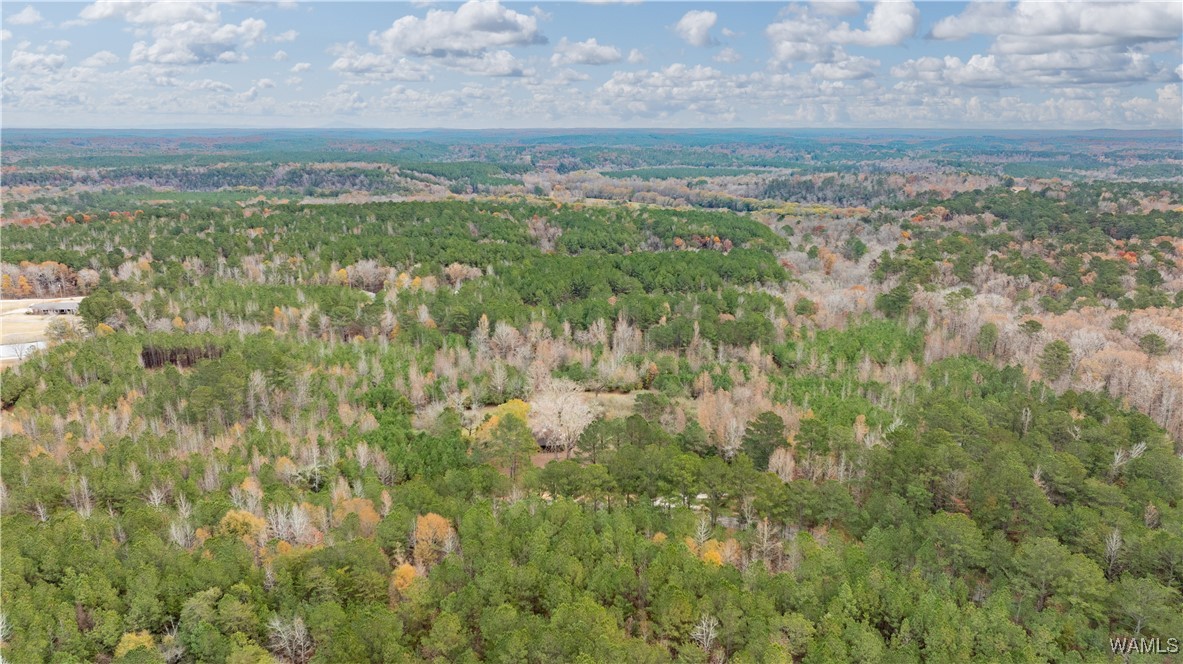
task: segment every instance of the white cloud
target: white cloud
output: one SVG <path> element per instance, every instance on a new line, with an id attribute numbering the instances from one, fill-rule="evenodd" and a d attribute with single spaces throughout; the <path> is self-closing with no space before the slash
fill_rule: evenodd
<path id="1" fill-rule="evenodd" d="M 837 43 L 852 44 L 862 46 L 893 46 L 898 45 L 915 35 L 919 23 L 920 13 L 914 3 L 909 0 L 902 2 L 894 0 L 880 0 L 865 20 L 866 30 L 853 30 L 845 21 L 830 33 L 830 38 Z"/>
<path id="2" fill-rule="evenodd" d="M 1178 9 L 1169 3 L 1111 5 L 1061 3 L 972 3 L 957 16 L 938 22 L 925 5 L 925 23 L 934 22 L 933 36 L 948 39 L 984 34 L 986 47 L 949 46 L 945 53 L 928 49 L 903 62 L 870 49 L 909 44 L 909 2 L 893 6 L 836 2 L 791 3 L 765 30 L 770 68 L 748 49 L 739 60 L 737 35 L 722 28 L 723 14 L 689 37 L 715 49 L 687 64 L 670 64 L 670 55 L 639 42 L 560 41 L 552 51 L 525 57 L 529 45 L 544 43 L 542 14 L 521 8 L 516 13 L 493 2 L 402 11 L 418 15 L 384 23 L 366 42 L 334 48 L 327 63 L 345 85 L 322 85 L 322 77 L 302 77 L 313 69 L 309 52 L 271 54 L 281 45 L 265 29 L 241 31 L 254 5 L 238 5 L 232 22 L 218 13 L 221 4 L 186 2 L 102 2 L 84 7 L 80 23 L 109 19 L 98 41 L 75 39 L 74 50 L 95 42 L 109 48 L 78 61 L 54 41 L 22 42 L 6 31 L 3 89 L 6 122 L 120 126 L 217 121 L 303 125 L 340 121 L 377 126 L 759 126 L 776 125 L 1071 128 L 1183 126 Z M 257 61 L 226 81 L 198 77 L 226 70 L 192 64 L 242 61 L 248 54 Z M 622 70 L 596 79 L 584 65 L 599 61 L 616 62 Z M 272 86 L 287 87 L 291 101 L 277 102 L 268 91 Z M 118 45 L 120 35 L 133 35 L 133 59 Z M 467 80 L 465 74 L 519 78 Z M 681 18 L 692 6 L 678 10 L 666 24 Z M 605 7 L 631 18 L 635 10 Z M 441 78 L 437 85 L 398 82 L 431 80 Z M 1127 91 L 1130 82 L 1153 83 Z M 311 38 L 306 28 L 297 43 Z M 190 26 L 175 35 L 173 26 Z"/>
<path id="3" fill-rule="evenodd" d="M 740 62 L 743 58 L 739 52 L 730 47 L 726 47 L 714 56 L 713 59 L 718 62 L 729 64 L 734 64 Z"/>
<path id="4" fill-rule="evenodd" d="M 129 58 L 130 62 L 146 62 L 177 65 L 239 62 L 247 59 L 243 51 L 258 42 L 263 35 L 266 25 L 264 21 L 252 18 L 243 20 L 240 24 L 221 24 L 217 22 L 204 22 L 188 21 L 171 25 L 159 26 L 153 29 L 154 43 L 138 42 L 133 45 Z"/>
<path id="5" fill-rule="evenodd" d="M 0 29 L 0 41 L 6 41 L 11 40 L 13 36 L 12 32 L 6 29 Z"/>
<path id="6" fill-rule="evenodd" d="M 718 17 L 716 12 L 700 10 L 690 10 L 673 26 L 673 30 L 681 39 L 694 46 L 703 47 L 716 43 L 710 34 L 710 29 L 716 24 Z"/>
<path id="7" fill-rule="evenodd" d="M 559 71 L 553 79 L 553 83 L 561 85 L 565 85 L 573 82 L 590 80 L 590 76 L 586 74 L 570 68 L 566 68 Z"/>
<path id="8" fill-rule="evenodd" d="M 622 60 L 622 55 L 619 49 L 613 46 L 599 44 L 594 37 L 582 42 L 569 42 L 564 36 L 555 47 L 555 51 L 551 58 L 551 64 L 555 66 L 578 64 L 587 65 L 601 65 L 614 63 Z"/>
<path id="9" fill-rule="evenodd" d="M 393 58 L 384 54 L 358 52 L 354 44 L 349 44 L 334 62 L 330 65 L 331 69 L 352 78 L 380 80 L 419 81 L 429 78 L 428 68 L 407 58 Z"/>
<path id="10" fill-rule="evenodd" d="M 765 32 L 771 43 L 774 63 L 783 64 L 800 61 L 809 62 L 829 62 L 834 60 L 840 48 L 829 42 L 826 36 L 832 27 L 829 22 L 812 16 L 805 10 L 799 7 L 792 7 L 784 20 L 773 23 L 766 27 Z"/>
<path id="11" fill-rule="evenodd" d="M 299 33 L 295 30 L 287 30 L 273 37 L 271 41 L 278 42 L 293 42 L 298 37 Z"/>
<path id="12" fill-rule="evenodd" d="M 387 52 L 426 57 L 478 57 L 490 49 L 546 43 L 546 39 L 539 30 L 537 18 L 505 8 L 496 0 L 470 0 L 454 11 L 433 9 L 428 11 L 425 17 L 405 16 L 395 21 L 389 29 L 371 35 L 370 41 Z"/>
<path id="13" fill-rule="evenodd" d="M 716 69 L 699 65 L 691 66 L 675 63 L 656 71 L 617 72 L 598 89 L 601 104 L 617 115 L 663 117 L 686 111 L 701 117 L 730 115 L 737 112 L 732 103 L 741 98 L 749 83 L 745 77 L 728 77 Z"/>
<path id="14" fill-rule="evenodd" d="M 100 68 L 112 65 L 120 61 L 120 58 L 112 52 L 104 50 L 96 53 L 90 56 L 81 62 L 81 67 Z"/>
<path id="15" fill-rule="evenodd" d="M 506 48 L 547 43 L 547 39 L 539 30 L 537 17 L 520 13 L 504 7 L 496 0 L 470 0 L 454 11 L 430 9 L 425 17 L 405 16 L 397 20 L 386 31 L 370 33 L 369 42 L 382 50 L 382 54 L 358 54 L 354 59 L 362 58 L 365 69 L 372 71 L 390 70 L 395 73 L 412 69 L 406 57 L 419 58 L 453 69 L 484 76 L 521 76 L 530 74 Z M 333 68 L 343 72 L 357 71 L 339 58 Z M 392 61 L 397 59 L 402 65 L 382 65 L 381 60 Z M 417 73 L 422 65 L 414 65 Z"/>
<path id="16" fill-rule="evenodd" d="M 873 77 L 875 69 L 880 65 L 879 61 L 859 56 L 855 56 L 843 60 L 831 63 L 827 62 L 816 63 L 810 70 L 811 75 L 818 79 L 831 81 L 844 80 L 859 80 Z"/>
<path id="17" fill-rule="evenodd" d="M 233 91 L 233 87 L 226 83 L 210 79 L 203 79 L 201 80 L 193 81 L 183 86 L 188 90 L 202 92 L 212 92 L 225 93 Z"/>
<path id="18" fill-rule="evenodd" d="M 1183 19 L 1183 3 L 1173 2 L 1075 3 L 1022 0 L 1012 7 L 1005 3 L 973 2 L 961 14 L 944 18 L 933 27 L 932 36 L 937 39 L 962 39 L 976 33 L 999 36 L 1000 47 L 1011 52 L 1051 50 L 1048 46 L 1062 46 L 1065 40 L 1073 39 L 1080 46 L 1127 45 L 1151 41 L 1178 39 Z M 1040 37 L 1059 39 L 1059 44 L 1044 42 Z M 1017 45 L 1018 37 L 1026 37 L 1026 46 Z"/>
<path id="19" fill-rule="evenodd" d="M 66 56 L 61 54 L 54 54 L 40 53 L 23 50 L 14 50 L 9 59 L 9 68 L 13 70 L 44 74 L 57 70 L 64 66 L 67 60 Z"/>
<path id="20" fill-rule="evenodd" d="M 94 21 L 118 17 L 122 17 L 130 23 L 141 25 L 164 25 L 192 21 L 209 23 L 217 21 L 220 16 L 214 3 L 184 2 L 127 2 L 123 0 L 99 0 L 93 4 L 86 7 L 79 13 L 79 18 L 85 21 Z"/>
<path id="21" fill-rule="evenodd" d="M 963 39 L 973 34 L 997 34 L 1004 31 L 1011 19 L 1011 9 L 1007 3 L 984 1 L 970 2 L 961 14 L 942 18 L 931 30 L 930 36 L 936 39 L 947 40 Z"/>
<path id="22" fill-rule="evenodd" d="M 126 2 L 115 0 L 99 0 L 81 10 L 78 17 L 85 22 L 116 18 L 120 18 L 137 27 L 138 34 L 151 34 L 153 42 L 139 41 L 132 46 L 129 61 L 136 63 L 148 63 L 172 65 L 192 65 L 219 62 L 224 63 L 246 61 L 245 51 L 263 39 L 266 23 L 258 18 L 247 18 L 237 24 L 222 22 L 216 3 L 178 2 Z"/>
<path id="23" fill-rule="evenodd" d="M 989 53 L 998 56 L 997 65 L 1009 75 L 1015 86 L 1024 87 L 1055 85 L 1116 85 L 1168 80 L 1171 76 L 1169 66 L 1152 59 L 1147 53 L 1179 51 L 1180 27 L 1183 23 L 1183 2 L 1074 3 L 1021 1 L 1014 5 L 985 2 L 972 2 L 962 13 L 942 19 L 932 28 L 932 38 L 957 41 L 975 34 L 994 36 Z"/>
<path id="24" fill-rule="evenodd" d="M 42 21 L 43 17 L 37 9 L 28 4 L 24 9 L 8 17 L 5 21 L 11 25 L 31 25 Z"/>
<path id="25" fill-rule="evenodd" d="M 1172 78 L 1172 72 L 1147 54 L 1131 50 L 1106 49 L 1068 49 L 1046 53 L 1024 54 L 998 57 L 1009 70 L 1015 72 L 1015 78 L 1022 86 L 1103 85 L 1117 85 L 1148 81 L 1165 81 Z"/>
<path id="26" fill-rule="evenodd" d="M 810 0 L 810 6 L 815 13 L 824 15 L 841 16 L 849 16 L 858 14 L 861 10 L 858 0 Z"/>
<path id="27" fill-rule="evenodd" d="M 281 49 L 276 51 L 272 58 L 273 60 L 278 61 L 285 61 L 289 58 L 289 54 L 285 51 Z"/>
<path id="28" fill-rule="evenodd" d="M 1150 53 L 1177 52 L 1183 16 L 1183 2 L 1096 3 L 1034 2 L 1023 0 L 1016 4 L 973 2 L 961 13 L 938 21 L 930 34 L 936 39 L 955 40 L 979 34 L 994 36 L 988 55 L 974 54 L 965 61 L 948 55 L 937 68 L 935 59 L 927 59 L 923 72 L 901 67 L 902 78 L 925 81 L 935 77 L 945 84 L 972 86 L 1036 88 L 1099 85 L 1127 85 L 1150 81 L 1169 81 L 1173 78 L 1170 66 L 1152 57 Z"/>
<path id="29" fill-rule="evenodd" d="M 993 55 L 974 55 L 965 63 L 959 57 L 947 56 L 940 58 L 928 56 L 904 62 L 891 69 L 891 75 L 897 78 L 928 83 L 973 87 L 1002 87 L 1010 84 L 1009 77 L 999 68 L 997 60 Z"/>
<path id="30" fill-rule="evenodd" d="M 518 61 L 512 54 L 505 50 L 497 50 L 483 53 L 477 56 L 450 58 L 444 62 L 447 66 L 473 74 L 498 77 L 519 77 L 533 74 L 532 70 L 524 69 Z"/>

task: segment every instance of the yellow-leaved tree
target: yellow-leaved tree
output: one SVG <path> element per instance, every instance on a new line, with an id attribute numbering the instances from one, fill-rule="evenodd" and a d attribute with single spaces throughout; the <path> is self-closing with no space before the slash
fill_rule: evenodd
<path id="1" fill-rule="evenodd" d="M 139 648 L 144 648 L 150 650 L 155 650 L 155 643 L 153 637 L 148 631 L 130 632 L 123 634 L 118 643 L 114 652 L 115 659 L 118 659 Z"/>
<path id="2" fill-rule="evenodd" d="M 444 554 L 450 550 L 454 542 L 454 537 L 450 522 L 445 518 L 433 512 L 417 517 L 415 527 L 415 535 L 414 558 L 419 565 L 427 567 L 439 560 Z"/>

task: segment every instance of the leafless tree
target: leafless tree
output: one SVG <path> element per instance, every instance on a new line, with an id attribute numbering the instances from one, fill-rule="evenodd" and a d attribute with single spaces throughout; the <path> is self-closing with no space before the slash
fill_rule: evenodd
<path id="1" fill-rule="evenodd" d="M 269 396 L 267 386 L 266 378 L 261 370 L 255 370 L 251 372 L 248 381 L 248 412 L 251 418 L 269 410 Z"/>
<path id="2" fill-rule="evenodd" d="M 712 526 L 710 518 L 705 514 L 700 515 L 695 527 L 694 540 L 697 546 L 700 547 L 709 539 L 712 533 Z"/>
<path id="3" fill-rule="evenodd" d="M 1114 452 L 1114 458 L 1110 470 L 1110 478 L 1115 479 L 1127 463 L 1140 457 L 1146 451 L 1147 447 L 1143 441 L 1128 450 L 1123 448 L 1119 449 Z"/>
<path id="4" fill-rule="evenodd" d="M 296 544 L 309 545 L 315 543 L 316 535 L 311 517 L 305 509 L 299 505 L 294 504 L 283 507 L 274 505 L 268 506 L 267 517 L 267 534 L 270 539 L 277 539 Z"/>
<path id="5" fill-rule="evenodd" d="M 269 642 L 271 652 L 295 664 L 306 664 L 311 658 L 315 651 L 315 643 L 301 616 L 296 616 L 286 619 L 279 616 L 275 616 L 268 622 Z"/>
<path id="6" fill-rule="evenodd" d="M 536 396 L 529 414 L 530 423 L 536 438 L 541 441 L 547 441 L 552 449 L 565 451 L 569 459 L 575 442 L 583 432 L 595 419 L 599 413 L 599 407 L 585 400 L 576 383 L 564 380 L 553 380 L 547 391 Z"/>
<path id="7" fill-rule="evenodd" d="M 71 491 L 70 501 L 80 516 L 84 519 L 89 519 L 93 510 L 93 501 L 87 476 L 80 476 L 73 484 Z"/>
<path id="8" fill-rule="evenodd" d="M 1123 543 L 1119 528 L 1114 528 L 1110 534 L 1106 537 L 1105 559 L 1107 564 L 1106 573 L 1107 577 L 1112 579 L 1117 567 Z"/>
<path id="9" fill-rule="evenodd" d="M 713 616 L 707 614 L 703 614 L 698 622 L 691 632 L 691 639 L 701 648 L 709 654 L 717 637 L 718 629 L 720 625 L 718 619 Z"/>
<path id="10" fill-rule="evenodd" d="M 195 533 L 190 523 L 185 519 L 177 519 L 171 523 L 169 531 L 170 539 L 175 545 L 183 549 L 188 549 L 192 547 L 195 541 Z"/>
<path id="11" fill-rule="evenodd" d="M 168 500 L 170 490 L 168 486 L 154 483 L 150 488 L 146 497 L 146 502 L 151 506 L 158 509 L 163 507 Z"/>

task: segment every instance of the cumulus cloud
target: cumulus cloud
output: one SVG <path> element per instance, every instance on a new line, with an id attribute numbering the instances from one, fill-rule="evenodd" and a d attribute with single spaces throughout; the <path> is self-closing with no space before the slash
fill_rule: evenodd
<path id="1" fill-rule="evenodd" d="M 832 62 L 838 59 L 842 53 L 842 49 L 829 41 L 827 37 L 831 29 L 830 22 L 812 15 L 804 9 L 797 7 L 791 9 L 786 17 L 782 20 L 768 25 L 764 31 L 771 44 L 774 63 L 781 64 L 796 62 Z"/>
<path id="2" fill-rule="evenodd" d="M 371 43 L 382 47 L 385 51 L 427 57 L 477 57 L 491 49 L 547 43 L 539 29 L 537 18 L 511 10 L 501 5 L 498 0 L 470 0 L 454 11 L 430 9 L 424 18 L 405 16 L 395 21 L 389 29 L 371 36 Z"/>
<path id="3" fill-rule="evenodd" d="M 109 66 L 119 62 L 120 58 L 112 52 L 104 50 L 96 53 L 83 60 L 80 66 L 94 68 L 100 68 Z"/>
<path id="4" fill-rule="evenodd" d="M 733 64 L 740 62 L 743 58 L 741 54 L 731 47 L 728 47 L 723 49 L 712 58 L 719 63 Z"/>
<path id="5" fill-rule="evenodd" d="M 773 65 L 790 66 L 796 62 L 813 63 L 815 73 L 831 80 L 849 80 L 871 77 L 878 62 L 870 59 L 850 56 L 844 49 L 844 45 L 868 47 L 898 46 L 915 35 L 919 21 L 919 10 L 910 0 L 903 2 L 880 0 L 864 19 L 865 29 L 854 29 L 847 21 L 835 25 L 833 15 L 850 13 L 852 8 L 849 4 L 815 3 L 809 7 L 797 5 L 790 6 L 778 21 L 768 25 L 764 32 L 771 44 Z M 823 15 L 817 15 L 819 8 Z"/>
<path id="6" fill-rule="evenodd" d="M 550 82 L 560 85 L 564 85 L 576 82 L 589 80 L 590 76 L 586 74 L 570 68 L 564 68 L 556 73 L 554 78 Z"/>
<path id="7" fill-rule="evenodd" d="M 537 17 L 517 12 L 502 6 L 498 0 L 470 0 L 454 11 L 435 9 L 429 10 L 423 18 L 411 15 L 400 18 L 384 31 L 371 33 L 369 43 L 381 50 L 381 54 L 369 54 L 365 66 L 374 70 L 380 58 L 395 59 L 417 58 L 469 73 L 490 76 L 521 76 L 529 73 L 506 48 L 548 43 L 540 30 Z M 341 67 L 333 67 L 339 71 L 348 71 Z M 408 69 L 401 65 L 396 71 Z"/>
<path id="8" fill-rule="evenodd" d="M 810 5 L 813 11 L 818 14 L 837 16 L 849 16 L 858 14 L 861 10 L 858 0 L 811 0 Z"/>
<path id="9" fill-rule="evenodd" d="M 664 116 L 683 111 L 700 115 L 727 116 L 736 112 L 732 105 L 747 85 L 745 77 L 727 77 L 720 70 L 700 65 L 691 66 L 675 63 L 658 70 L 634 72 L 617 72 L 597 90 L 603 105 L 624 116 Z"/>
<path id="10" fill-rule="evenodd" d="M 146 62 L 183 65 L 219 62 L 223 63 L 240 62 L 247 59 L 243 51 L 257 43 L 263 35 L 266 25 L 264 21 L 252 18 L 243 20 L 240 24 L 221 24 L 217 22 L 204 22 L 190 21 L 169 25 L 157 26 L 153 31 L 154 43 L 138 42 L 133 45 L 129 58 L 130 62 Z"/>
<path id="11" fill-rule="evenodd" d="M 473 74 L 497 77 L 516 77 L 523 76 L 529 73 L 511 53 L 505 50 L 489 51 L 473 57 L 455 57 L 446 61 L 447 65 Z"/>
<path id="12" fill-rule="evenodd" d="M 999 67 L 994 55 L 974 55 L 966 62 L 955 56 L 945 56 L 941 58 L 928 56 L 907 61 L 891 68 L 891 75 L 897 78 L 928 83 L 954 85 L 972 87 L 1000 87 L 1008 85 L 1008 78 Z"/>
<path id="13" fill-rule="evenodd" d="M 901 2 L 894 0 L 879 0 L 865 20 L 866 29 L 860 30 L 852 29 L 845 21 L 830 33 L 830 38 L 837 43 L 865 46 L 893 46 L 898 45 L 915 35 L 919 22 L 920 12 L 911 0 Z"/>
<path id="14" fill-rule="evenodd" d="M 154 41 L 138 41 L 132 47 L 128 60 L 134 63 L 150 63 L 168 65 L 193 65 L 217 62 L 227 63 L 246 61 L 245 51 L 263 39 L 266 22 L 252 17 L 237 23 L 222 23 L 220 14 L 215 3 L 171 2 L 125 2 L 113 0 L 100 0 L 80 10 L 79 18 L 86 22 L 120 18 L 150 33 Z"/>
<path id="15" fill-rule="evenodd" d="M 84 21 L 95 21 L 112 18 L 121 17 L 131 23 L 141 25 L 152 25 L 178 23 L 187 21 L 214 22 L 220 18 L 216 5 L 210 3 L 188 2 L 127 2 L 123 0 L 100 0 L 82 9 L 78 17 Z"/>
<path id="16" fill-rule="evenodd" d="M 59 69 L 66 63 L 67 59 L 65 55 L 34 52 L 25 50 L 14 50 L 9 59 L 9 68 L 13 70 L 41 74 L 46 74 Z"/>
<path id="17" fill-rule="evenodd" d="M 63 52 L 63 42 L 6 43 L 3 83 L 6 113 L 18 124 L 48 118 L 68 122 L 132 126 L 147 114 L 203 122 L 230 117 L 269 117 L 295 124 L 319 124 L 349 115 L 354 124 L 418 126 L 656 125 L 667 126 L 777 125 L 964 127 L 1166 127 L 1183 126 L 1178 3 L 977 3 L 940 22 L 923 5 L 934 38 L 947 41 L 985 34 L 981 48 L 931 42 L 908 60 L 874 51 L 908 45 L 916 32 L 912 3 L 794 2 L 764 29 L 770 62 L 753 62 L 756 49 L 741 59 L 730 34 L 712 12 L 683 7 L 669 22 L 670 38 L 698 46 L 716 46 L 704 64 L 672 64 L 666 51 L 631 42 L 562 39 L 552 51 L 525 58 L 528 46 L 546 43 L 541 28 L 547 17 L 525 9 L 515 12 L 491 1 L 417 9 L 408 5 L 364 40 L 332 48 L 327 65 L 339 78 L 325 87 L 320 76 L 302 79 L 312 64 L 278 49 L 283 38 L 247 22 L 250 4 L 232 22 L 218 13 L 221 4 L 194 2 L 121 2 L 102 0 L 80 10 L 79 22 L 105 21 L 105 41 L 73 41 L 109 47 L 79 61 Z M 197 76 L 223 69 L 193 64 L 242 61 L 249 54 L 259 59 L 229 83 Z M 279 103 L 266 91 L 283 84 L 309 88 L 299 99 Z M 617 71 L 592 82 L 589 65 L 613 63 L 631 71 Z M 134 35 L 132 53 L 114 46 L 121 34 Z M 542 76 L 527 69 L 526 63 L 546 63 Z M 514 78 L 467 80 L 465 74 Z M 431 80 L 440 77 L 439 86 L 400 82 Z M 577 95 L 567 87 L 584 81 Z"/>
<path id="18" fill-rule="evenodd" d="M 298 37 L 299 33 L 295 30 L 290 29 L 273 37 L 271 41 L 278 42 L 293 42 Z"/>
<path id="19" fill-rule="evenodd" d="M 881 63 L 877 60 L 871 59 L 860 56 L 856 56 L 833 62 L 818 62 L 811 68 L 810 72 L 815 78 L 828 81 L 855 80 L 871 78 Z"/>
<path id="20" fill-rule="evenodd" d="M 1169 66 L 1154 60 L 1149 53 L 1164 51 L 1177 51 L 1183 16 L 1183 4 L 1176 2 L 1095 3 L 1035 2 L 1023 0 L 1013 6 L 1003 3 L 973 2 L 960 14 L 943 18 L 934 25 L 930 36 L 943 40 L 960 40 L 976 34 L 994 36 L 988 56 L 974 55 L 965 63 L 989 63 L 1000 75 L 986 77 L 992 86 L 1008 83 L 1015 87 L 1098 85 L 1123 85 L 1149 81 L 1165 81 L 1173 78 Z M 946 69 L 946 78 L 956 76 L 960 69 L 955 65 Z"/>
<path id="21" fill-rule="evenodd" d="M 31 25 L 41 23 L 41 12 L 38 12 L 36 8 L 31 5 L 25 5 L 25 8 L 4 20 L 9 25 Z"/>
<path id="22" fill-rule="evenodd" d="M 551 58 L 551 64 L 557 66 L 577 64 L 586 65 L 602 65 L 618 62 L 623 58 L 619 49 L 613 46 L 599 44 L 594 37 L 582 42 L 571 42 L 564 38 L 559 41 Z"/>
<path id="23" fill-rule="evenodd" d="M 679 38 L 694 46 L 701 47 L 712 45 L 715 41 L 710 34 L 710 29 L 716 24 L 718 17 L 715 12 L 702 10 L 689 10 L 681 18 L 672 28 Z"/>
<path id="24" fill-rule="evenodd" d="M 347 44 L 337 58 L 330 66 L 330 69 L 352 78 L 376 80 L 418 81 L 428 79 L 428 68 L 407 58 L 393 58 L 385 54 L 359 52 L 354 44 Z"/>
<path id="25" fill-rule="evenodd" d="M 1183 19 L 1183 4 L 1175 2 L 1081 3 L 1022 0 L 1012 7 L 1005 3 L 973 2 L 960 14 L 942 19 L 932 29 L 932 37 L 943 40 L 962 39 L 974 34 L 994 35 L 999 37 L 998 47 L 1009 52 L 1034 52 L 1062 46 L 1073 41 L 1079 46 L 1091 47 L 1129 45 L 1151 41 L 1178 39 Z M 1026 38 L 1026 45 L 1020 45 L 1020 38 Z"/>
<path id="26" fill-rule="evenodd" d="M 999 34 L 1007 29 L 1007 23 L 1011 20 L 1012 12 L 1007 3 L 983 1 L 971 2 L 961 14 L 943 18 L 934 25 L 929 36 L 941 40 L 960 40 L 975 34 Z"/>
<path id="27" fill-rule="evenodd" d="M 0 41 L 6 41 L 11 40 L 13 36 L 12 32 L 6 29 L 0 29 Z"/>
<path id="28" fill-rule="evenodd" d="M 5 21 L 11 25 L 31 25 L 42 21 L 43 17 L 37 9 L 28 4 L 24 9 L 8 17 Z"/>

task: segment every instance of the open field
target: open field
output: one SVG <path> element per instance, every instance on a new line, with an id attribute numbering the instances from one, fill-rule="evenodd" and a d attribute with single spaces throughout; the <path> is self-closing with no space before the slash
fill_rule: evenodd
<path id="1" fill-rule="evenodd" d="M 0 300 L 0 349 L 12 346 L 47 341 L 46 333 L 49 323 L 58 316 L 31 315 L 26 313 L 29 307 L 36 304 L 55 302 L 80 302 L 81 297 L 61 298 L 8 300 Z M 0 351 L 0 367 L 12 365 L 19 362 L 18 353 L 9 353 Z"/>

